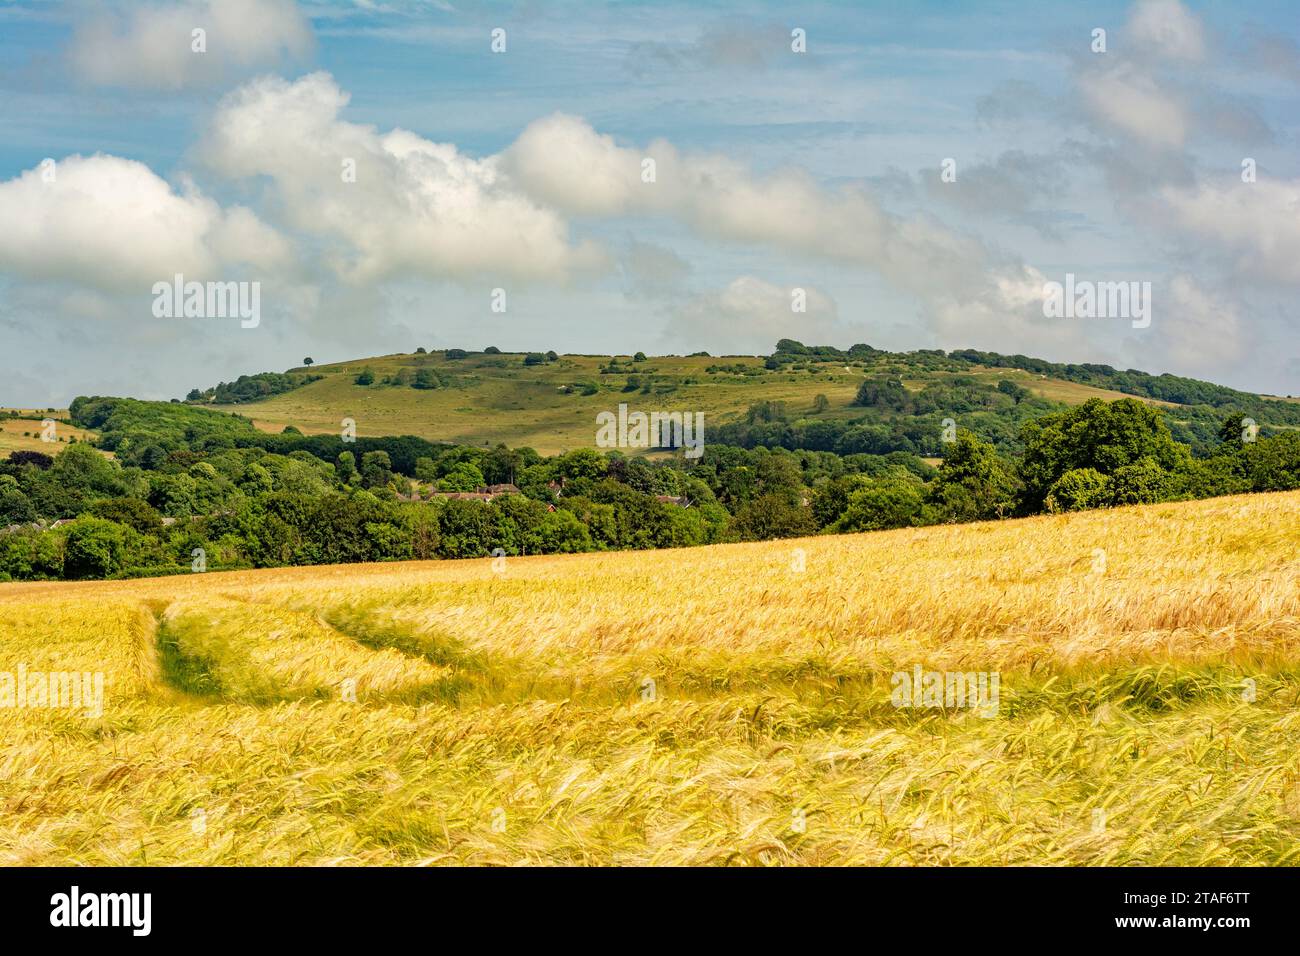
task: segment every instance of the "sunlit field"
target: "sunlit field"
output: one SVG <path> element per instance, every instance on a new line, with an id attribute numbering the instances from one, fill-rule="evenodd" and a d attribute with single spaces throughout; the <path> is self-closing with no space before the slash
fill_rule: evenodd
<path id="1" fill-rule="evenodd" d="M 7 457 L 8 453 L 15 451 L 34 451 L 56 456 L 66 445 L 61 443 L 74 439 L 81 441 L 94 440 L 94 432 L 72 426 L 60 421 L 56 425 L 52 441 L 44 441 L 41 436 L 44 429 L 42 415 L 46 414 L 39 411 L 22 410 L 22 414 L 36 416 L 32 418 L 15 418 L 0 417 L 0 456 Z M 48 414 L 66 418 L 67 410 Z M 0 408 L 0 414 L 8 410 Z"/>
<path id="2" fill-rule="evenodd" d="M 8 864 L 702 864 L 707 865 L 1300 864 L 1300 492 L 966 525 L 668 551 L 274 570 L 121 582 L 0 585 L 0 672 L 102 672 L 102 711 L 34 706 L 0 708 L 0 862 Z M 923 670 L 997 674 L 1001 693 L 995 715 L 960 706 L 895 707 L 891 674 Z"/>

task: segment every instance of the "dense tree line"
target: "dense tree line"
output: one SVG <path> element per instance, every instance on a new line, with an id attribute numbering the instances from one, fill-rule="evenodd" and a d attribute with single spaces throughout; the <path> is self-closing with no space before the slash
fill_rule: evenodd
<path id="1" fill-rule="evenodd" d="M 1132 369 L 1122 371 L 1103 364 L 1061 364 L 1019 355 L 1007 355 L 968 349 L 950 352 L 949 356 L 966 362 L 990 366 L 1022 369 L 1033 373 L 1194 408 L 1201 407 L 1221 413 L 1226 411 L 1251 417 L 1259 423 L 1300 425 L 1300 404 L 1265 399 L 1260 396 L 1204 381 L 1168 374 L 1155 375 Z"/>
<path id="2" fill-rule="evenodd" d="M 257 448 L 283 456 L 301 450 L 317 458 L 333 462 L 346 449 L 359 456 L 372 451 L 386 451 L 397 472 L 414 477 L 417 459 L 434 455 L 448 447 L 448 443 L 437 443 L 415 436 L 359 437 L 347 442 L 341 435 L 305 435 L 290 427 L 280 434 L 269 434 L 254 427 L 250 419 L 236 414 L 173 403 L 151 402 L 125 398 L 79 397 L 70 405 L 70 418 L 74 424 L 100 432 L 99 447 L 114 452 L 119 462 L 150 470 L 159 467 L 171 452 L 180 450 L 207 453 L 234 448 Z"/>
<path id="3" fill-rule="evenodd" d="M 854 344 L 847 350 L 841 350 L 833 346 L 808 346 L 795 340 L 784 338 L 778 341 L 774 353 L 770 356 L 769 367 L 776 367 L 804 360 L 841 362 L 858 359 L 865 359 L 887 354 L 866 344 Z"/>
<path id="4" fill-rule="evenodd" d="M 0 523 L 19 526 L 0 534 L 0 575 L 9 578 L 80 578 L 177 572 L 213 569 L 422 558 L 452 558 L 697 545 L 736 537 L 731 515 L 703 479 L 681 469 L 583 450 L 546 459 L 532 451 L 449 446 L 416 461 L 416 481 L 397 475 L 386 451 L 342 452 L 332 464 L 301 450 L 280 456 L 255 447 L 171 451 L 155 467 L 125 466 L 80 443 L 55 457 L 18 452 L 0 465 Z M 453 497 L 446 493 L 514 480 L 522 491 L 485 500 Z M 772 492 L 767 478 L 757 487 Z M 73 519 L 49 528 L 54 519 Z"/>
<path id="5" fill-rule="evenodd" d="M 793 410 L 784 403 L 768 401 L 751 405 L 743 420 L 716 425 L 709 434 L 713 441 L 750 448 L 760 447 L 830 451 L 841 455 L 903 452 L 935 458 L 943 454 L 944 419 L 960 420 L 963 426 L 1007 454 L 1018 452 L 1021 427 L 1030 419 L 1067 408 L 1064 404 L 1033 396 L 1023 387 L 1007 380 L 993 385 L 965 376 L 930 382 L 917 391 L 907 388 L 897 377 L 873 376 L 862 383 L 852 404 L 864 414 L 848 418 L 813 417 L 818 409 Z"/>
<path id="6" fill-rule="evenodd" d="M 1225 416 L 1235 414 L 1253 418 L 1267 436 L 1288 425 L 1300 425 L 1300 404 L 1271 400 L 1206 382 L 1169 375 L 1156 376 L 1134 370 L 1120 372 L 1106 365 L 1063 365 L 1032 358 L 972 350 L 889 353 L 858 344 L 845 352 L 830 346 L 809 346 L 783 339 L 765 365 L 770 370 L 817 370 L 827 363 L 853 362 L 867 374 L 852 404 L 862 414 L 827 418 L 814 409 L 783 409 L 772 415 L 772 402 L 758 403 L 742 421 L 723 423 L 713 429 L 714 441 L 746 447 L 808 448 L 845 454 L 902 451 L 930 457 L 941 455 L 941 422 L 951 417 L 1005 454 L 1020 454 L 1022 427 L 1029 420 L 1068 408 L 1065 403 L 1035 396 L 1020 383 L 1005 379 L 995 385 L 969 375 L 949 374 L 916 388 L 904 383 L 904 376 L 924 378 L 935 373 L 957 373 L 973 364 L 1010 368 L 1177 404 L 1161 411 L 1174 440 L 1188 446 L 1196 458 L 1216 454 L 1219 429 Z"/>
<path id="7" fill-rule="evenodd" d="M 232 383 L 220 383 L 215 387 L 202 390 L 196 388 L 191 390 L 186 397 L 187 402 L 222 404 L 237 404 L 256 401 L 287 392 L 321 379 L 323 375 L 264 372 L 250 375 L 241 375 Z"/>
<path id="8" fill-rule="evenodd" d="M 17 451 L 0 464 L 0 526 L 17 526 L 0 533 L 0 579 L 87 578 L 301 564 L 673 547 L 987 519 L 1038 513 L 1300 488 L 1300 432 L 1291 430 L 1263 438 L 1240 414 L 1224 418 L 1213 453 L 1199 458 L 1175 439 L 1161 411 L 1130 398 L 1110 403 L 1098 400 L 1023 423 L 1018 456 L 1007 455 L 963 427 L 949 434 L 938 469 L 907 451 L 881 454 L 708 445 L 700 459 L 651 460 L 583 449 L 547 458 L 526 449 L 438 445 L 418 439 L 374 440 L 387 446 L 314 444 L 303 436 L 268 436 L 275 450 L 252 441 L 231 415 L 182 430 L 170 406 L 83 401 L 73 414 L 105 425 L 133 420 L 142 432 L 107 430 L 128 454 L 111 460 L 85 442 L 69 445 L 56 456 Z M 509 483 L 519 490 L 486 500 L 450 494 Z M 389 447 L 410 458 L 410 476 L 401 473 Z M 779 408 L 755 414 L 755 420 L 780 414 Z"/>

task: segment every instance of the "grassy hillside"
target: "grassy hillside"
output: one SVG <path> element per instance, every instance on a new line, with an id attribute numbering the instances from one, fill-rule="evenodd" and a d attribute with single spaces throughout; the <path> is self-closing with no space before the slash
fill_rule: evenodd
<path id="1" fill-rule="evenodd" d="M 1300 491 L 1007 521 L 683 550 L 279 570 L 123 582 L 0 585 L 0 671 L 104 671 L 103 715 L 0 707 L 0 862 L 11 864 L 431 863 L 436 864 L 1299 864 L 1300 838 Z M 891 674 L 925 669 L 998 674 L 998 713 L 893 706 Z"/>
<path id="2" fill-rule="evenodd" d="M 0 457 L 5 457 L 13 451 L 35 451 L 55 456 L 64 446 L 66 442 L 74 438 L 79 441 L 93 440 L 96 436 L 94 432 L 66 424 L 61 420 L 69 416 L 66 409 L 47 411 L 31 409 L 16 409 L 0 408 Z M 55 442 L 42 441 L 42 421 L 47 418 L 56 419 Z M 16 418 L 9 417 L 9 411 L 17 411 L 22 417 Z"/>
<path id="3" fill-rule="evenodd" d="M 1009 378 L 1045 398 L 1076 405 L 1092 397 L 1117 398 L 1122 394 L 1067 381 L 1044 378 L 1018 369 L 995 369 L 950 363 L 948 368 L 927 369 L 893 355 L 850 363 L 814 365 L 814 370 L 766 370 L 760 357 L 657 357 L 635 364 L 628 355 L 617 359 L 621 373 L 601 374 L 610 357 L 564 355 L 554 362 L 525 367 L 522 354 L 487 355 L 475 352 L 462 359 L 448 359 L 440 352 L 384 356 L 310 368 L 323 379 L 263 401 L 236 406 L 263 430 L 278 432 L 291 425 L 306 433 L 339 433 L 342 418 L 354 418 L 359 436 L 410 434 L 432 440 L 481 445 L 528 446 L 546 455 L 594 445 L 596 415 L 626 401 L 631 409 L 700 411 L 705 414 L 706 426 L 739 419 L 749 406 L 762 402 L 785 402 L 793 414 L 810 419 L 848 420 L 863 416 L 864 409 L 851 406 L 859 385 L 869 376 L 895 375 L 914 392 L 929 383 L 971 376 L 990 385 Z M 365 369 L 372 370 L 378 383 L 404 369 L 412 376 L 422 368 L 434 368 L 450 382 L 446 387 L 424 390 L 407 387 L 357 386 L 354 380 Z M 812 410 L 818 394 L 829 400 L 825 412 Z M 625 392 L 630 375 L 642 386 Z M 597 386 L 596 394 L 582 394 L 584 384 Z M 708 372 L 709 367 L 726 366 L 730 371 Z"/>

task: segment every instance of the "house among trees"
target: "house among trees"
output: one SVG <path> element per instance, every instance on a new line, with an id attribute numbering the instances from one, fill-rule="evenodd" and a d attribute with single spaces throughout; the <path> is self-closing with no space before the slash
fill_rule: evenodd
<path id="1" fill-rule="evenodd" d="M 511 483 L 480 486 L 473 492 L 437 492 L 435 496 L 444 498 L 462 500 L 476 500 L 488 502 L 500 496 L 521 494 L 520 488 Z"/>

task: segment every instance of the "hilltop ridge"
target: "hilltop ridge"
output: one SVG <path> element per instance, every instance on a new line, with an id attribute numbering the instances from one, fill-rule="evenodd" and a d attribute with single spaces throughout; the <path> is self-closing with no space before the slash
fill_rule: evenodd
<path id="1" fill-rule="evenodd" d="M 1023 421 L 1095 398 L 1111 401 L 1128 395 L 1166 409 L 1174 435 L 1192 446 L 1214 441 L 1223 419 L 1234 412 L 1250 417 L 1265 428 L 1300 427 L 1300 404 L 1191 379 L 1090 364 L 1064 364 L 974 350 L 887 352 L 863 345 L 844 350 L 781 340 L 771 356 L 644 356 L 612 356 L 449 349 L 390 354 L 258 374 L 190 393 L 189 402 L 240 413 L 265 432 L 279 432 L 290 426 L 306 434 L 337 434 L 344 418 L 355 421 L 358 435 L 412 435 L 432 441 L 534 448 L 546 455 L 593 445 L 597 415 L 624 402 L 635 408 L 703 412 L 713 441 L 750 446 L 760 443 L 818 450 L 937 453 L 929 439 L 948 416 L 996 445 L 1011 445 Z M 873 396 L 861 394 L 864 382 L 897 383 L 898 387 Z M 873 426 L 878 432 L 847 437 L 854 426 Z"/>

